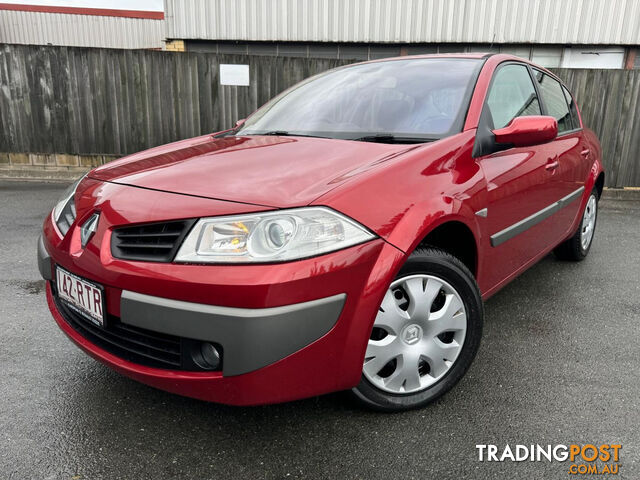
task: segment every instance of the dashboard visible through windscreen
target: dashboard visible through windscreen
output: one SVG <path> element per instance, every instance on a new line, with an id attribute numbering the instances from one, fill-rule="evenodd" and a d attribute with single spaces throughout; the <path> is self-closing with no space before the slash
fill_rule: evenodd
<path id="1" fill-rule="evenodd" d="M 235 134 L 240 135 L 281 134 L 314 136 L 331 138 L 356 139 L 395 137 L 427 141 L 444 137 L 461 131 L 473 86 L 483 60 L 464 58 L 416 58 L 367 63 L 349 66 L 327 72 L 311 78 L 284 92 L 257 111 Z"/>

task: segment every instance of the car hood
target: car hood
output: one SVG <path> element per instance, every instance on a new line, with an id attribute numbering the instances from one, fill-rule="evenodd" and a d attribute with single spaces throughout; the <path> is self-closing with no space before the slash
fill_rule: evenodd
<path id="1" fill-rule="evenodd" d="M 162 191 L 279 208 L 305 205 L 361 172 L 416 147 L 418 145 L 398 145 L 303 137 L 257 136 L 230 136 L 217 138 L 207 135 L 158 147 L 128 156 L 95 169 L 89 176 L 94 179 Z"/>

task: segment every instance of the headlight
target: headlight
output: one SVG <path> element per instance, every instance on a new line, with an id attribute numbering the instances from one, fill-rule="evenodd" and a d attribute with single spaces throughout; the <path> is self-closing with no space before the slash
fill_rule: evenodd
<path id="1" fill-rule="evenodd" d="M 84 179 L 86 175 L 84 175 L 66 189 L 62 196 L 53 209 L 53 218 L 58 229 L 62 236 L 66 235 L 67 232 L 74 221 L 76 216 L 76 212 L 74 200 L 74 196 L 78 185 Z"/>
<path id="2" fill-rule="evenodd" d="M 355 245 L 372 239 L 376 236 L 352 220 L 336 212 L 324 207 L 304 208 L 226 217 L 201 218 L 186 238 L 175 259 L 176 262 L 234 263 L 260 263 L 295 260 L 318 255 Z"/>

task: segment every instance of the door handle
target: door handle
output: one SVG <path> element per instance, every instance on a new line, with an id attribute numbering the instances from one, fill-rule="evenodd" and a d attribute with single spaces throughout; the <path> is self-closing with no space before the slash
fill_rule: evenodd
<path id="1" fill-rule="evenodd" d="M 588 148 L 584 149 L 579 153 L 584 157 L 586 158 L 588 157 L 590 153 L 590 149 Z"/>
<path id="2" fill-rule="evenodd" d="M 545 166 L 545 169 L 550 171 L 554 170 L 559 166 L 559 162 L 557 158 L 557 157 L 553 159 L 549 159 L 549 160 Z"/>

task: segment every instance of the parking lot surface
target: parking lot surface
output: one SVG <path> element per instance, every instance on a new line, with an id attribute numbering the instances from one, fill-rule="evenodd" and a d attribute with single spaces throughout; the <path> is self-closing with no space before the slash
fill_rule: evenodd
<path id="1" fill-rule="evenodd" d="M 562 263 L 549 256 L 486 302 L 485 333 L 479 353 L 467 376 L 445 397 L 425 409 L 392 415 L 367 412 L 352 404 L 343 393 L 285 404 L 250 408 L 236 408 L 201 402 L 158 391 L 123 377 L 83 354 L 59 330 L 49 314 L 36 264 L 35 245 L 42 221 L 65 186 L 57 184 L 0 182 L 0 462 L 0 479 L 259 479 L 263 478 L 436 479 L 542 479 L 570 479 L 567 462 L 478 462 L 475 444 L 521 444 L 622 443 L 620 478 L 640 479 L 640 203 L 602 200 L 596 235 L 589 257 L 580 264 Z"/>

